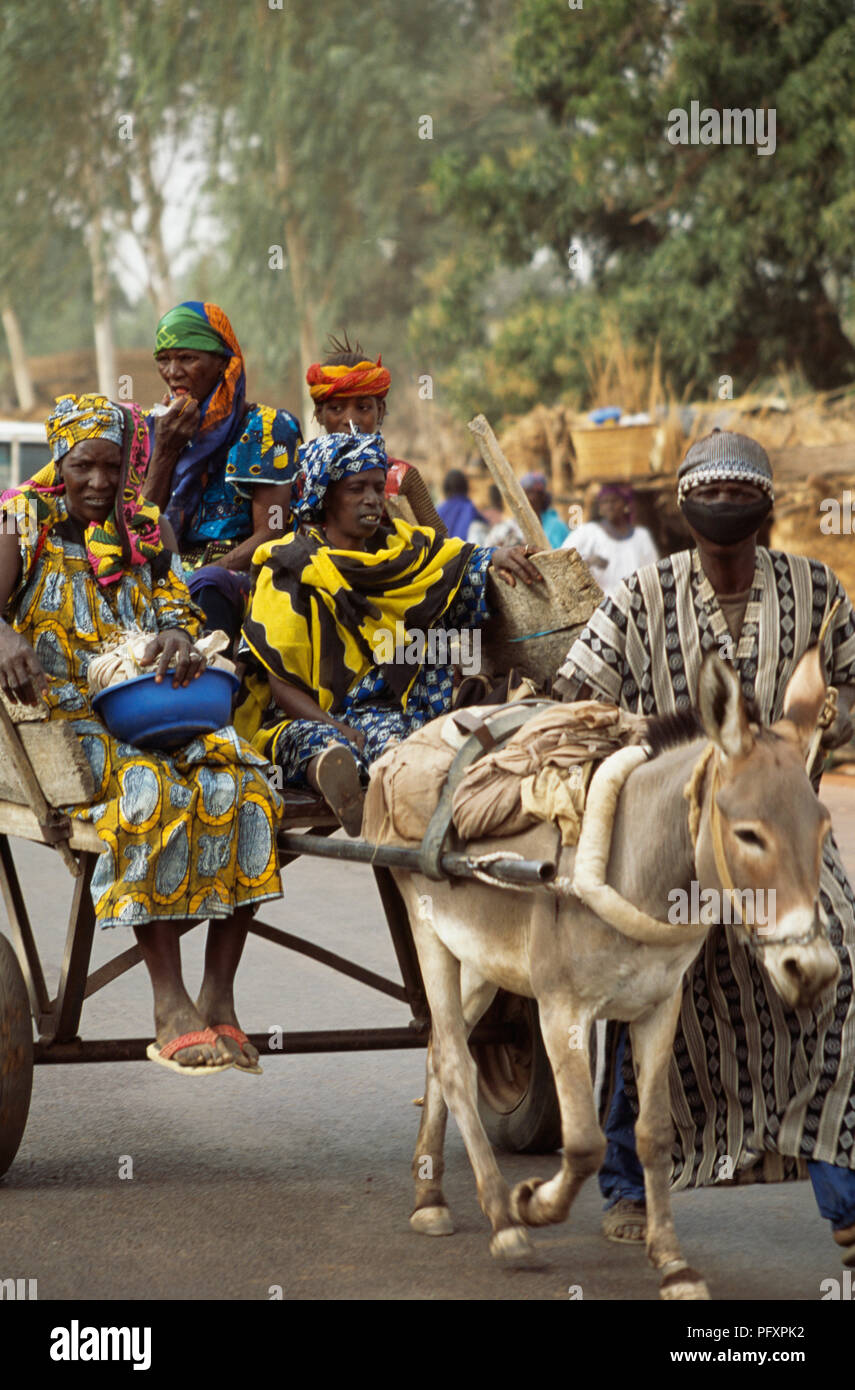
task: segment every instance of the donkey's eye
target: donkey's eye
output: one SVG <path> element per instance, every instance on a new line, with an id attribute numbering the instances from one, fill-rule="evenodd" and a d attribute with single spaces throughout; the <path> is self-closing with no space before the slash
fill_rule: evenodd
<path id="1" fill-rule="evenodd" d="M 736 829 L 734 832 L 735 836 L 744 844 L 755 849 L 765 850 L 766 846 L 765 841 L 754 831 L 750 829 Z"/>

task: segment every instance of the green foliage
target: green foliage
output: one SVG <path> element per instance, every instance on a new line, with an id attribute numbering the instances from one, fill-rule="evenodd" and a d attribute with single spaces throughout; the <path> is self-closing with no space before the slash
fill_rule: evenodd
<path id="1" fill-rule="evenodd" d="M 498 260 L 529 270 L 548 254 L 558 282 L 539 304 L 525 289 L 518 308 L 493 329 L 493 342 L 483 359 L 484 379 L 490 381 L 508 356 L 517 352 L 518 402 L 538 383 L 542 396 L 579 388 L 586 351 L 604 308 L 651 354 L 658 339 L 664 372 L 678 386 L 710 390 L 720 372 L 729 372 L 740 386 L 780 363 L 801 364 L 814 385 L 830 386 L 855 376 L 855 350 L 844 332 L 855 280 L 855 111 L 851 78 L 855 53 L 855 16 L 848 0 L 784 7 L 767 0 L 692 0 L 684 5 L 603 0 L 574 12 L 560 0 L 519 0 L 513 12 L 512 59 L 516 110 L 529 113 L 529 127 L 501 148 L 448 150 L 437 162 L 433 176 L 440 208 L 483 248 L 482 308 L 486 306 L 492 268 Z M 693 100 L 703 107 L 777 110 L 776 153 L 761 157 L 751 145 L 672 145 L 666 138 L 671 108 L 688 108 Z M 582 285 L 566 260 L 571 243 L 585 248 L 591 277 Z M 477 318 L 478 287 L 468 283 L 468 314 Z M 459 371 L 461 400 L 472 374 L 469 360 Z M 571 361 L 560 373 L 553 352 Z"/>

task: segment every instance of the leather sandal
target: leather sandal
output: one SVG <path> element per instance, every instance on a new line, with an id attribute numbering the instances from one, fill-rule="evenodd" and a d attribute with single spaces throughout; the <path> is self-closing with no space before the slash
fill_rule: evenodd
<path id="1" fill-rule="evenodd" d="M 645 1242 L 647 1236 L 646 1207 L 644 1202 L 628 1199 L 620 1199 L 604 1213 L 602 1227 L 604 1235 L 610 1240 L 620 1243 L 630 1243 L 637 1244 Z"/>
<path id="2" fill-rule="evenodd" d="M 359 776 L 359 767 L 352 753 L 341 745 L 331 745 L 318 756 L 314 774 L 317 784 L 327 803 L 339 820 L 349 836 L 358 837 L 361 831 L 364 801 L 364 793 Z"/>

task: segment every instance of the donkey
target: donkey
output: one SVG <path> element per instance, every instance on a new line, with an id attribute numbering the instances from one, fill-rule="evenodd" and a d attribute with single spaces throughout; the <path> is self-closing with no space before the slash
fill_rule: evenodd
<path id="1" fill-rule="evenodd" d="M 436 883 L 413 871 L 393 871 L 409 913 L 432 1016 L 423 1113 L 414 1158 L 415 1206 L 410 1225 L 424 1235 L 446 1235 L 454 1230 L 441 1187 L 447 1106 L 459 1125 L 475 1176 L 480 1204 L 492 1227 L 491 1254 L 505 1263 L 530 1263 L 534 1252 L 524 1227 L 562 1222 L 583 1182 L 600 1168 L 607 1144 L 597 1121 L 587 1047 L 568 1047 L 568 1029 L 586 1040 L 596 1019 L 619 1019 L 629 1023 L 639 1091 L 636 1142 L 645 1177 L 648 1258 L 660 1275 L 660 1295 L 667 1299 L 709 1299 L 705 1282 L 683 1259 L 672 1220 L 669 1188 L 672 1130 L 667 1074 L 681 1005 L 682 981 L 709 931 L 708 921 L 679 926 L 665 920 L 675 888 L 688 892 L 693 881 L 719 891 L 775 892 L 776 913 L 761 926 L 739 925 L 740 937 L 758 952 L 780 996 L 789 1007 L 810 1007 L 837 979 L 840 965 L 826 935 L 817 903 L 822 846 L 831 824 L 806 775 L 805 758 L 826 691 L 818 647 L 804 655 L 786 690 L 783 718 L 768 730 L 750 722 L 735 671 L 711 654 L 701 668 L 698 701 L 700 726 L 650 759 L 650 749 L 624 748 L 601 766 L 592 782 L 579 846 L 562 851 L 560 870 L 573 866 L 575 879 L 559 878 L 556 892 L 509 890 L 478 882 Z M 532 1178 L 508 1190 L 477 1112 L 477 1069 L 467 1046 L 467 1036 L 500 988 L 535 999 L 560 1103 L 563 1149 L 560 1169 L 551 1180 Z M 514 852 L 514 840 L 490 841 L 489 849 Z M 612 764 L 622 764 L 623 787 L 616 786 Z M 686 792 L 690 780 L 695 788 L 694 816 Z"/>

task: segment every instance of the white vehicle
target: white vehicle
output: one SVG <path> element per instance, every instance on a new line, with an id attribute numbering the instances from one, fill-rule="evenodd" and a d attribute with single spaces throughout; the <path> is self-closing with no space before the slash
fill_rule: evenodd
<path id="1" fill-rule="evenodd" d="M 5 487 L 13 486 L 30 477 L 50 461 L 50 452 L 43 423 L 0 419 L 0 486 Z"/>

